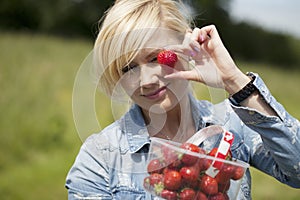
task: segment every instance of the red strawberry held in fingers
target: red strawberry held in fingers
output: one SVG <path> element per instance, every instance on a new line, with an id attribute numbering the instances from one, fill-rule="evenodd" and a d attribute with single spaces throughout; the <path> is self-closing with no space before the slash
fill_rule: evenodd
<path id="1" fill-rule="evenodd" d="M 175 65 L 178 60 L 178 58 L 175 52 L 170 50 L 164 50 L 160 52 L 159 52 L 157 56 L 158 63 L 169 66 L 169 67 L 174 68 Z"/>

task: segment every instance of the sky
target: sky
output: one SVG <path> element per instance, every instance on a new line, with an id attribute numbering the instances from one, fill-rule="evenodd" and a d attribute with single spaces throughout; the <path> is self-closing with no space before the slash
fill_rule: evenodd
<path id="1" fill-rule="evenodd" d="M 275 31 L 289 34 L 296 37 L 300 39 L 300 0 L 232 0 L 231 2 L 230 13 L 232 18 L 237 21 L 244 21 L 251 22 L 263 27 L 267 30 Z"/>

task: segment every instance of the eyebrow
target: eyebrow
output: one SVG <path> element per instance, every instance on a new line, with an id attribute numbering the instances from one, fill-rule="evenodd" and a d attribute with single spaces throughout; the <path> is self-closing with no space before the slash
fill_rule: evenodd
<path id="1" fill-rule="evenodd" d="M 123 74 L 127 72 L 133 68 L 132 65 L 137 65 L 137 63 L 133 62 L 131 62 L 129 63 L 121 69 L 121 70 Z"/>

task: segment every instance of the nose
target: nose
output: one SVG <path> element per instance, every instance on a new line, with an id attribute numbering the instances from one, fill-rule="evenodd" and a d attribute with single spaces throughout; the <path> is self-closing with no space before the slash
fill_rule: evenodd
<path id="1" fill-rule="evenodd" d="M 150 64 L 146 64 L 142 66 L 141 65 L 140 80 L 140 86 L 146 88 L 152 87 L 150 86 L 153 84 L 159 83 L 158 82 L 158 77 L 160 74 L 161 73 L 158 67 Z"/>

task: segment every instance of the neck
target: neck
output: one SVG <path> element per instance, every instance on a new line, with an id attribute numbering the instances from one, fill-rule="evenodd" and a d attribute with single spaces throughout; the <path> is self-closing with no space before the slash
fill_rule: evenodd
<path id="1" fill-rule="evenodd" d="M 159 106 L 155 106 L 149 111 L 143 111 L 147 125 L 150 136 L 160 137 L 166 139 L 171 139 L 177 141 L 185 141 L 192 136 L 195 131 L 194 123 L 191 112 L 190 102 L 188 96 L 184 97 L 174 108 L 167 112 L 160 110 Z"/>

